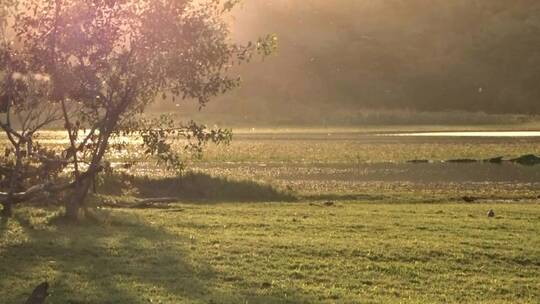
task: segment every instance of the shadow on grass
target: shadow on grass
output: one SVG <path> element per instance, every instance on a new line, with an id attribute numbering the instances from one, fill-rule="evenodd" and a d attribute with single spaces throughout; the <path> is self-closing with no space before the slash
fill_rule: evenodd
<path id="1" fill-rule="evenodd" d="M 296 197 L 291 193 L 281 190 L 269 185 L 247 180 L 235 180 L 219 177 L 215 177 L 201 173 L 189 173 L 182 176 L 176 177 L 155 178 L 135 176 L 124 174 L 107 175 L 103 177 L 103 181 L 98 189 L 99 194 L 112 195 L 121 195 L 132 194 L 141 198 L 158 197 L 175 197 L 181 200 L 215 202 L 257 202 L 280 201 L 295 201 Z"/>
<path id="2" fill-rule="evenodd" d="M 228 276 L 216 270 L 193 252 L 195 244 L 189 237 L 177 234 L 172 234 L 140 218 L 133 213 L 117 211 L 113 212 L 100 212 L 97 219 L 89 219 L 78 225 L 68 225 L 59 218 L 53 218 L 47 222 L 36 223 L 20 211 L 14 220 L 26 236 L 24 241 L 19 240 L 0 248 L 0 298 L 2 303 L 22 303 L 36 285 L 47 280 L 51 286 L 49 303 L 248 303 L 304 303 L 308 302 L 290 290 L 273 289 L 260 292 L 260 287 L 247 285 L 239 286 L 229 286 L 223 278 Z"/>

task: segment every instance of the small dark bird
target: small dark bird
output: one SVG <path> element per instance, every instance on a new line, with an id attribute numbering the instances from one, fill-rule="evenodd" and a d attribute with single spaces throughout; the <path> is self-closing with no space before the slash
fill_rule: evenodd
<path id="1" fill-rule="evenodd" d="M 46 298 L 49 294 L 48 293 L 49 284 L 47 282 L 43 282 L 35 288 L 30 296 L 25 303 L 26 304 L 42 304 L 44 303 Z"/>
<path id="2" fill-rule="evenodd" d="M 495 212 L 491 209 L 490 209 L 487 214 L 489 218 L 491 218 L 495 217 Z"/>
<path id="3" fill-rule="evenodd" d="M 332 201 L 327 201 L 323 204 L 326 206 L 331 207 L 329 206 L 333 206 L 336 204 Z"/>

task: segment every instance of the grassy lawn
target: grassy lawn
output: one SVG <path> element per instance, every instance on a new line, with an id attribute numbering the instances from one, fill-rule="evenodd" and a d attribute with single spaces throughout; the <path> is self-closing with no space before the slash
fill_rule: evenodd
<path id="1" fill-rule="evenodd" d="M 50 281 L 52 293 L 47 303 L 538 303 L 540 299 L 540 208 L 539 204 L 401 204 L 350 202 L 339 202 L 334 206 L 298 202 L 278 203 L 178 204 L 165 209 L 131 210 L 99 210 L 95 218 L 76 226 L 65 225 L 56 218 L 56 210 L 32 209 L 19 209 L 15 219 L 0 224 L 0 303 L 23 303 L 25 298 L 36 285 L 45 280 Z M 489 220 L 485 214 L 492 207 L 498 216 Z"/>

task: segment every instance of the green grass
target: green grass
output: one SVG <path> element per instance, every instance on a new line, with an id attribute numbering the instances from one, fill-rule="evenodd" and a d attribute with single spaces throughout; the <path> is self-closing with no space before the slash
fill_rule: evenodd
<path id="1" fill-rule="evenodd" d="M 55 209 L 19 208 L 16 218 L 0 225 L 0 303 L 22 303 L 33 287 L 45 279 L 51 283 L 51 294 L 48 303 L 537 303 L 540 298 L 540 209 L 538 204 L 414 204 L 366 203 L 350 201 L 337 203 L 332 208 L 306 202 L 280 203 L 176 204 L 167 209 L 153 210 L 99 210 L 93 220 L 88 220 L 77 226 L 66 225 L 57 219 Z M 489 220 L 485 214 L 491 207 L 498 216 Z"/>

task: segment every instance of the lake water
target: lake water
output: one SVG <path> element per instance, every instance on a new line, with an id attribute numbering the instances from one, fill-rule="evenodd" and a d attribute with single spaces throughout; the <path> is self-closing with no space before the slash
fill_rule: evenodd
<path id="1" fill-rule="evenodd" d="M 464 132 L 426 132 L 408 133 L 386 134 L 384 135 L 389 136 L 394 136 L 417 137 L 509 137 L 513 138 L 536 137 L 540 137 L 540 131 L 466 131 Z"/>

